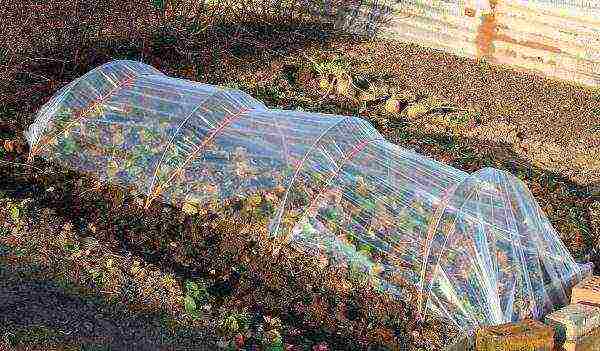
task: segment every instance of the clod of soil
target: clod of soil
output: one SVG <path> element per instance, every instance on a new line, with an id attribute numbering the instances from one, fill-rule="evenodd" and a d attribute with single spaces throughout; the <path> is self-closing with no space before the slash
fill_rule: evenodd
<path id="1" fill-rule="evenodd" d="M 319 86 L 321 89 L 322 90 L 328 92 L 332 90 L 333 85 L 330 79 L 328 78 L 321 78 L 319 81 Z"/>
<path id="2" fill-rule="evenodd" d="M 347 77 L 338 77 L 337 79 L 336 92 L 340 95 L 346 97 L 354 97 L 356 94 L 351 78 L 349 76 Z"/>
<path id="3" fill-rule="evenodd" d="M 390 113 L 395 114 L 401 113 L 402 109 L 406 106 L 406 103 L 396 98 L 390 98 L 386 101 L 385 106 L 385 110 Z"/>

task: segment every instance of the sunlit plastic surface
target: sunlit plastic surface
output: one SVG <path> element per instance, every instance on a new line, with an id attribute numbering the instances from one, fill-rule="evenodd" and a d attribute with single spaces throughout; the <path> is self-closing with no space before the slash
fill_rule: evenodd
<path id="1" fill-rule="evenodd" d="M 31 156 L 39 155 L 74 169 L 95 174 L 105 181 L 132 187 L 150 201 L 163 201 L 180 205 L 190 201 L 207 205 L 261 191 L 277 194 L 277 207 L 269 211 L 271 238 L 281 240 L 350 274 L 364 278 L 371 286 L 403 298 L 416 295 L 421 313 L 436 313 L 464 329 L 516 320 L 527 316 L 538 317 L 567 301 L 566 290 L 589 272 L 590 267 L 577 264 L 558 237 L 528 189 L 521 181 L 504 171 L 488 168 L 469 174 L 387 142 L 368 122 L 356 117 L 270 109 L 244 92 L 169 77 L 149 66 L 135 61 L 113 61 L 93 70 L 60 90 L 40 111 L 26 134 L 31 147 Z"/>

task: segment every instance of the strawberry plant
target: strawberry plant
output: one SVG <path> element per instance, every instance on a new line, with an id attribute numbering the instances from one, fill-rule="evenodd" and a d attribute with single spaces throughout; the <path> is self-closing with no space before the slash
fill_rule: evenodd
<path id="1" fill-rule="evenodd" d="M 184 285 L 185 287 L 184 308 L 187 314 L 191 316 L 193 319 L 197 319 L 201 317 L 201 314 L 198 307 L 205 305 L 209 302 L 209 295 L 205 287 L 202 283 L 198 283 L 193 281 L 186 281 Z"/>

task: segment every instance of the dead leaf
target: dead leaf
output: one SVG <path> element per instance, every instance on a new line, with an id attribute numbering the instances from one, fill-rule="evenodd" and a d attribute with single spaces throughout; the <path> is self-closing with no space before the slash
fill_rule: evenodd
<path id="1" fill-rule="evenodd" d="M 407 116 L 410 119 L 416 119 L 421 117 L 427 114 L 430 110 L 430 108 L 423 103 L 417 103 L 415 104 L 409 105 L 406 110 Z"/>
<path id="2" fill-rule="evenodd" d="M 190 201 L 183 203 L 182 210 L 183 212 L 189 215 L 194 215 L 198 213 L 198 206 L 196 202 L 188 202 Z"/>
<path id="3" fill-rule="evenodd" d="M 330 79 L 328 78 L 321 78 L 319 82 L 319 86 L 323 91 L 330 92 L 331 90 L 333 85 Z"/>
<path id="4" fill-rule="evenodd" d="M 16 152 L 20 154 L 24 152 L 25 151 L 25 147 L 26 145 L 21 141 L 15 141 L 14 146 Z"/>
<path id="5" fill-rule="evenodd" d="M 109 176 L 110 177 L 115 177 L 115 176 L 119 170 L 119 166 L 114 160 L 110 160 L 107 164 L 107 173 Z"/>
<path id="6" fill-rule="evenodd" d="M 350 78 L 348 77 L 341 77 L 337 79 L 337 83 L 336 88 L 338 94 L 344 96 L 348 96 L 352 94 L 352 83 Z"/>
<path id="7" fill-rule="evenodd" d="M 403 107 L 403 103 L 399 99 L 393 98 L 388 98 L 385 104 L 385 110 L 390 113 L 396 114 L 400 112 L 401 111 Z"/>
<path id="8" fill-rule="evenodd" d="M 8 152 L 13 152 L 14 148 L 14 141 L 12 140 L 4 140 L 4 149 Z"/>

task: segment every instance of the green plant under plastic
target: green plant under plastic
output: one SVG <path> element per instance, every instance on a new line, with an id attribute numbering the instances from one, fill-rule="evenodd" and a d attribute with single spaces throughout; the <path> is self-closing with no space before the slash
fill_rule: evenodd
<path id="1" fill-rule="evenodd" d="M 568 288 L 592 270 L 590 266 L 576 263 L 524 183 L 510 173 L 488 167 L 469 174 L 386 141 L 371 124 L 357 117 L 271 109 L 242 91 L 168 77 L 152 67 L 135 61 L 113 61 L 89 72 L 61 89 L 40 111 L 27 133 L 31 157 L 40 156 L 80 171 L 94 174 L 104 181 L 123 186 L 144 197 L 148 207 L 155 200 L 183 206 L 192 202 L 196 208 L 216 207 L 230 199 L 248 199 L 248 211 L 269 220 L 270 241 L 290 245 L 321 262 L 347 272 L 360 284 L 364 281 L 403 300 L 415 295 L 420 313 L 432 313 L 466 329 L 544 315 L 558 305 L 566 303 Z M 197 290 L 189 285 L 186 311 L 197 311 Z M 225 330 L 241 325 L 237 319 L 226 320 Z"/>

